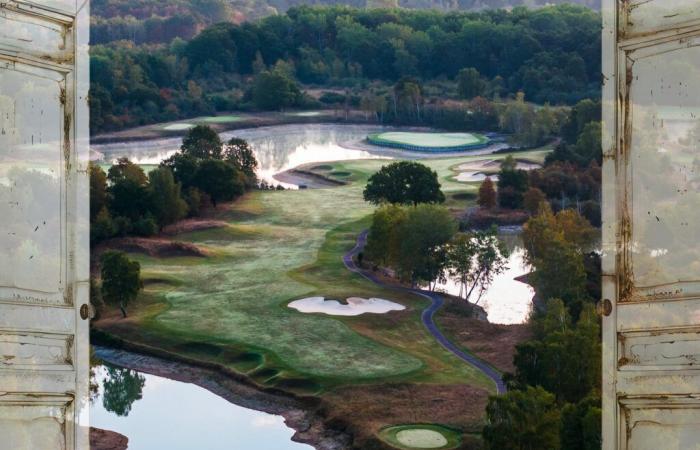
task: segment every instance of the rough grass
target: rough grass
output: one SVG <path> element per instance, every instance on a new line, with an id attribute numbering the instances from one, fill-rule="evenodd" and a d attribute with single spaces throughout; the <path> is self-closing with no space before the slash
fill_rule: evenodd
<path id="1" fill-rule="evenodd" d="M 246 373 L 259 383 L 305 393 L 313 393 L 339 385 L 382 382 L 391 380 L 432 383 L 467 383 L 491 390 L 494 386 L 485 376 L 441 348 L 420 323 L 420 313 L 427 301 L 419 297 L 378 287 L 346 269 L 342 263 L 342 255 L 354 245 L 357 234 L 368 225 L 372 207 L 362 200 L 362 189 L 368 177 L 388 161 L 363 160 L 332 163 L 310 168 L 339 173 L 350 184 L 336 188 L 293 191 L 258 191 L 250 193 L 229 208 L 221 208 L 213 218 L 225 222 L 226 226 L 180 233 L 174 237 L 207 248 L 206 258 L 180 257 L 162 258 L 133 254 L 142 264 L 146 288 L 135 304 L 129 320 L 112 326 L 129 330 L 133 339 L 142 339 L 190 356 L 216 361 Z M 301 313 L 286 306 L 290 301 L 315 295 L 342 300 L 351 296 L 384 298 L 407 305 L 406 311 L 344 318 Z M 465 208 L 475 187 L 450 180 L 452 166 L 476 157 L 460 157 L 422 161 L 438 172 L 450 207 Z"/>

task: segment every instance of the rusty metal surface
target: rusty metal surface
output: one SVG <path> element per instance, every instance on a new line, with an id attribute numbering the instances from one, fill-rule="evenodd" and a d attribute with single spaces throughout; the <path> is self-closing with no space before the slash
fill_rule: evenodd
<path id="1" fill-rule="evenodd" d="M 686 449 L 700 446 L 700 62 L 700 3 L 696 0 L 605 0 L 603 10 L 604 123 L 603 202 L 603 297 L 612 299 L 612 311 L 603 320 L 603 449 Z"/>

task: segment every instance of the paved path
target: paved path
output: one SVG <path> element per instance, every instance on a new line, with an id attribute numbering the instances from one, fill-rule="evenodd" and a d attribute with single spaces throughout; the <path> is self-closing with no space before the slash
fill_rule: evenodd
<path id="1" fill-rule="evenodd" d="M 498 372 L 490 366 L 474 356 L 463 351 L 445 337 L 435 324 L 434 320 L 434 316 L 444 302 L 443 298 L 437 293 L 429 291 L 398 286 L 388 285 L 372 275 L 360 269 L 355 263 L 353 259 L 365 246 L 367 238 L 367 229 L 358 236 L 355 247 L 343 256 L 344 265 L 350 270 L 362 276 L 372 282 L 383 287 L 410 292 L 428 299 L 431 301 L 431 305 L 423 311 L 421 316 L 423 324 L 439 343 L 447 350 L 462 360 L 473 366 L 482 372 L 495 383 L 499 394 L 506 392 L 506 387 L 499 372 Z"/>

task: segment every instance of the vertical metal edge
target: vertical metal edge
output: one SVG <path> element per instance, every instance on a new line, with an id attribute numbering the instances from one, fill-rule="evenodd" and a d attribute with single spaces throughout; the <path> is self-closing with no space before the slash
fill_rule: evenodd
<path id="1" fill-rule="evenodd" d="M 90 369 L 89 360 L 90 349 L 89 338 L 89 320 L 83 320 L 80 316 L 80 309 L 83 304 L 89 304 L 89 177 L 88 173 L 89 155 L 89 109 L 88 102 L 89 80 L 89 0 L 76 0 L 76 17 L 72 28 L 74 41 L 75 57 L 74 78 L 73 131 L 75 135 L 72 171 L 74 210 L 73 231 L 74 269 L 75 295 L 74 303 L 76 326 L 76 389 L 75 415 L 76 419 L 75 436 L 75 450 L 89 450 L 89 373 Z"/>
<path id="2" fill-rule="evenodd" d="M 617 301 L 617 287 L 616 266 L 618 242 L 617 223 L 618 187 L 617 183 L 618 129 L 618 81 L 617 77 L 618 59 L 618 50 L 617 46 L 619 9 L 627 3 L 623 0 L 602 0 L 602 65 L 603 75 L 602 98 L 602 147 L 603 151 L 602 208 L 603 225 L 602 230 L 602 297 L 610 299 L 613 304 L 612 314 L 602 318 L 602 450 L 612 450 L 618 448 L 619 413 L 616 397 L 616 385 L 615 381 L 617 356 L 616 331 Z"/>

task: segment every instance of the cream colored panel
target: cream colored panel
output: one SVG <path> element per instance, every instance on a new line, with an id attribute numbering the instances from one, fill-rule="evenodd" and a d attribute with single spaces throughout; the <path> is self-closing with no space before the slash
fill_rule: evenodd
<path id="1" fill-rule="evenodd" d="M 52 58 L 59 61 L 72 61 L 73 55 L 72 36 L 69 31 L 70 18 L 59 14 L 53 14 L 53 17 L 45 17 L 23 14 L 21 4 L 10 2 L 0 4 L 0 47 L 5 53 L 20 52 L 40 58 Z"/>
<path id="2" fill-rule="evenodd" d="M 630 129 L 629 167 L 632 184 L 631 201 L 632 235 L 629 249 L 631 256 L 631 276 L 636 291 L 626 300 L 647 300 L 690 297 L 700 294 L 700 206 L 700 97 L 700 36 L 690 36 L 667 44 L 636 50 L 629 53 L 631 82 L 629 90 Z"/>
<path id="3" fill-rule="evenodd" d="M 695 398 L 688 396 L 673 396 L 661 403 L 653 398 L 621 399 L 621 443 L 620 448 L 631 449 L 697 450 L 700 445 L 697 439 L 697 431 L 700 427 L 700 402 Z"/>
<path id="4" fill-rule="evenodd" d="M 64 135 L 65 118 L 62 100 L 65 96 L 65 78 L 59 73 L 0 59 L 0 153 L 0 201 L 3 205 L 0 221 L 0 255 L 0 299 L 32 303 L 64 304 L 67 300 L 62 295 L 66 265 L 62 261 L 65 251 L 65 225 L 64 174 L 66 165 Z"/>
<path id="5" fill-rule="evenodd" d="M 58 335 L 42 333 L 13 333 L 0 330 L 0 369 L 25 370 L 73 370 L 72 358 L 73 335 Z"/>
<path id="6" fill-rule="evenodd" d="M 72 411 L 72 398 L 65 396 L 47 396 L 14 394 L 8 395 L 0 395 L 0 436 L 2 436 L 0 443 L 3 449 L 29 449 L 62 450 L 72 448 L 73 436 L 69 433 Z"/>
<path id="7" fill-rule="evenodd" d="M 672 29 L 683 25 L 687 25 L 700 20 L 700 3 L 696 0 L 632 0 L 619 2 L 623 10 L 622 17 L 625 37 L 647 34 L 664 29 Z"/>
<path id="8" fill-rule="evenodd" d="M 700 330 L 680 330 L 655 331 L 623 333 L 620 337 L 621 344 L 619 365 L 621 370 L 631 370 L 650 369 L 654 370 L 685 369 L 700 369 Z"/>

